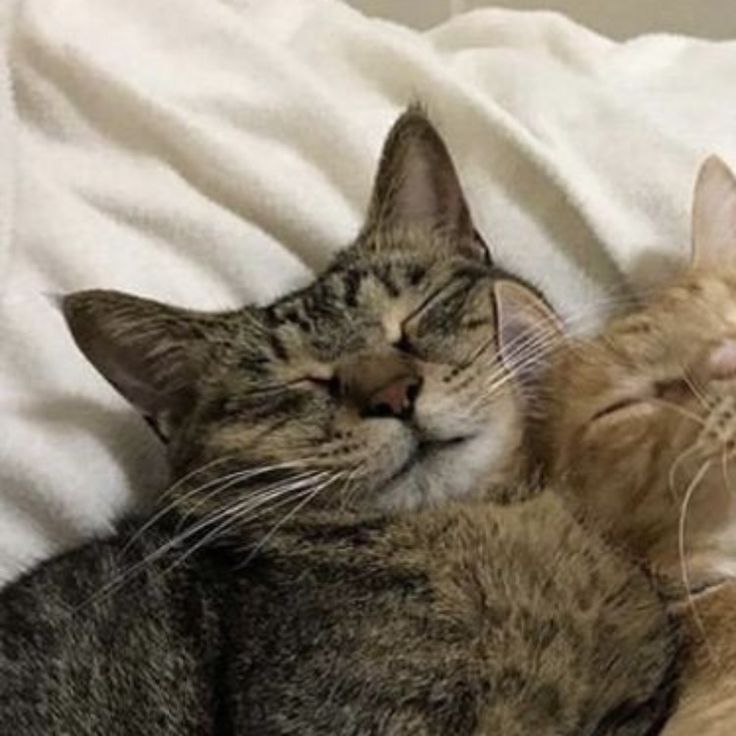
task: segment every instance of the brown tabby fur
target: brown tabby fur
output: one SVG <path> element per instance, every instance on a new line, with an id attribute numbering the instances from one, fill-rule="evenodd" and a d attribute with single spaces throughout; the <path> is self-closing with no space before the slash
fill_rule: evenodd
<path id="1" fill-rule="evenodd" d="M 150 517 L 122 524 L 117 534 L 46 563 L 0 594 L 0 734 L 106 734 L 364 736 L 644 736 L 657 733 L 671 706 L 678 647 L 676 630 L 647 574 L 573 519 L 560 497 L 547 493 L 502 508 L 482 499 L 519 500 L 535 490 L 517 481 L 524 468 L 517 392 L 497 355 L 493 285 L 503 274 L 492 265 L 476 235 L 446 148 L 421 112 L 411 109 L 397 122 L 386 144 L 367 224 L 357 241 L 307 288 L 263 308 L 249 307 L 222 314 L 196 313 L 109 291 L 67 296 L 62 306 L 76 342 L 101 373 L 144 413 L 167 443 L 176 483 Z"/>
<path id="2" fill-rule="evenodd" d="M 692 266 L 633 313 L 613 321 L 598 339 L 556 342 L 556 326 L 548 319 L 545 343 L 559 346 L 542 389 L 542 407 L 534 435 L 536 452 L 544 458 L 546 475 L 589 521 L 592 517 L 612 542 L 620 543 L 655 569 L 665 584 L 683 597 L 677 607 L 685 618 L 694 648 L 684 676 L 683 702 L 664 732 L 670 736 L 736 734 L 736 548 L 736 495 L 733 481 L 736 434 L 736 180 L 720 161 L 711 158 L 704 166 L 697 184 L 694 211 L 694 254 Z"/>

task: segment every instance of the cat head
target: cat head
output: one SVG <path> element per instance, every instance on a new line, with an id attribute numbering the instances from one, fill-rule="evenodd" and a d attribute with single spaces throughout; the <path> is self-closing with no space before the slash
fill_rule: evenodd
<path id="1" fill-rule="evenodd" d="M 728 539 L 736 508 L 736 468 L 733 461 L 736 448 L 736 178 L 721 161 L 712 157 L 702 166 L 696 186 L 693 213 L 693 252 L 691 264 L 672 282 L 648 298 L 641 308 L 612 321 L 597 338 L 587 340 L 563 339 L 558 322 L 538 310 L 532 340 L 539 346 L 557 346 L 547 354 L 551 366 L 537 391 L 539 415 L 533 422 L 533 449 L 543 460 L 545 473 L 620 540 L 661 567 L 679 573 L 684 552 L 693 575 L 720 564 L 736 545 Z"/>
<path id="2" fill-rule="evenodd" d="M 413 507 L 470 493 L 483 482 L 503 481 L 514 470 L 522 432 L 513 389 L 501 379 L 494 325 L 493 279 L 497 274 L 475 230 L 451 159 L 441 138 L 420 110 L 412 107 L 394 124 L 385 144 L 365 224 L 357 239 L 310 286 L 264 307 L 249 306 L 225 313 L 194 312 L 115 292 L 91 291 L 72 294 L 63 299 L 63 310 L 76 343 L 103 376 L 149 420 L 166 441 L 175 477 L 211 466 L 223 478 L 225 468 L 252 474 L 282 471 L 301 489 L 320 486 L 323 498 L 342 498 L 376 507 Z"/>

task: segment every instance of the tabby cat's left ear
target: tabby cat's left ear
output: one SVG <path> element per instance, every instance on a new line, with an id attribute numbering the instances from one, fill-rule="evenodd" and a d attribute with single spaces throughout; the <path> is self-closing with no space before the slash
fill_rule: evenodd
<path id="1" fill-rule="evenodd" d="M 549 365 L 552 354 L 560 345 L 565 336 L 564 328 L 558 317 L 542 299 L 529 288 L 515 281 L 501 279 L 494 284 L 495 301 L 497 313 L 497 337 L 500 356 L 505 366 L 516 378 L 522 388 L 533 392 L 543 374 Z"/>
<path id="2" fill-rule="evenodd" d="M 719 157 L 711 156 L 701 165 L 695 187 L 692 220 L 692 262 L 694 266 L 713 268 L 731 267 L 736 266 L 736 178 L 730 168 Z"/>
<path id="3" fill-rule="evenodd" d="M 411 106 L 394 123 L 385 142 L 373 188 L 366 225 L 363 231 L 372 233 L 395 226 L 415 226 L 443 232 L 450 243 L 468 255 L 489 259 L 488 251 L 475 230 L 457 173 L 445 143 L 419 106 Z"/>

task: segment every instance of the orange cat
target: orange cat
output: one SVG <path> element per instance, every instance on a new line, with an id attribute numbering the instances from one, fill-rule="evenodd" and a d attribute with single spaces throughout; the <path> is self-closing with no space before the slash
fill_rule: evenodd
<path id="1" fill-rule="evenodd" d="M 736 394 L 736 178 L 720 160 L 711 157 L 702 167 L 696 187 L 693 214 L 693 259 L 684 273 L 632 314 L 613 320 L 600 337 L 589 340 L 562 339 L 559 324 L 536 298 L 521 287 L 504 282 L 498 286 L 499 321 L 505 358 L 534 397 L 530 437 L 533 449 L 542 460 L 543 475 L 574 503 L 580 514 L 601 527 L 608 538 L 645 560 L 679 600 L 673 607 L 685 616 L 693 647 L 683 675 L 683 694 L 679 707 L 664 732 L 667 736 L 736 734 Z M 549 370 L 542 377 L 540 353 L 549 355 Z"/>

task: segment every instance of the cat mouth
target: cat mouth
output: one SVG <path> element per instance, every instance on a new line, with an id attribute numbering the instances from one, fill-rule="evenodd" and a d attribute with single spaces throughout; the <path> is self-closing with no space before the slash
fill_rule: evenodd
<path id="1" fill-rule="evenodd" d="M 415 467 L 421 463 L 446 451 L 454 449 L 463 444 L 472 437 L 468 436 L 459 436 L 452 438 L 443 440 L 431 439 L 419 439 L 414 448 L 399 467 L 388 479 L 389 482 L 396 481 L 409 472 Z"/>

